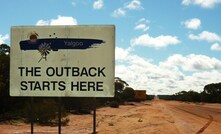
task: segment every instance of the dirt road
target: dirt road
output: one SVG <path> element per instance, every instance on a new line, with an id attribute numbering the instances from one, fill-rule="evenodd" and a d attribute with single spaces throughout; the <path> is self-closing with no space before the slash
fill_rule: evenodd
<path id="1" fill-rule="evenodd" d="M 156 100 L 154 101 L 147 101 L 140 103 L 129 103 L 125 105 L 120 106 L 120 108 L 112 108 L 108 107 L 97 109 L 97 132 L 100 134 L 195 134 L 199 133 L 208 134 L 221 134 L 221 104 L 200 104 L 188 103 L 172 101 L 166 101 Z M 92 115 L 69 115 L 70 121 L 68 125 L 62 127 L 62 134 L 88 134 L 92 132 L 92 125 L 93 119 Z M 30 132 L 30 125 L 21 123 L 14 123 L 14 125 L 4 124 L 0 123 L 0 134 L 21 134 Z M 34 129 L 35 133 L 42 134 L 57 134 L 57 127 L 43 126 L 35 126 Z"/>
<path id="2" fill-rule="evenodd" d="M 220 134 L 221 132 L 221 105 L 219 104 L 209 104 L 195 103 L 173 102 L 166 101 L 162 103 L 158 103 L 158 105 L 163 105 L 162 108 L 163 106 L 166 110 L 164 111 L 169 113 L 173 116 L 175 120 L 175 124 L 179 129 L 182 133 L 194 133 L 213 134 Z"/>

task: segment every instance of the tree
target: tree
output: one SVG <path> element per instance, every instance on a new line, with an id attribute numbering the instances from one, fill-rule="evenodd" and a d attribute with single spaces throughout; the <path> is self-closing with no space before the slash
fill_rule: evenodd
<path id="1" fill-rule="evenodd" d="M 12 105 L 15 106 L 14 103 L 14 98 L 10 98 L 9 95 L 9 76 L 10 60 L 9 53 L 6 52 L 9 52 L 10 47 L 5 44 L 1 44 L 0 47 L 0 108 L 0 114 L 3 113 L 7 112 L 13 108 Z"/>
<path id="2" fill-rule="evenodd" d="M 9 55 L 10 51 L 10 47 L 8 45 L 4 44 L 0 44 L 0 55 Z"/>
<path id="3" fill-rule="evenodd" d="M 211 102 L 221 102 L 221 83 L 213 83 L 209 84 L 205 86 L 204 87 L 204 91 L 202 93 L 203 97 L 202 95 L 202 101 Z"/>
<path id="4" fill-rule="evenodd" d="M 185 101 L 185 96 L 184 95 L 188 93 L 185 91 L 181 91 L 177 93 L 175 93 L 175 100 L 184 101 Z"/>
<path id="5" fill-rule="evenodd" d="M 129 84 L 125 81 L 118 77 L 115 77 L 115 95 L 114 100 L 118 102 L 122 102 L 122 96 L 121 95 L 123 91 L 126 86 L 129 86 Z"/>
<path id="6" fill-rule="evenodd" d="M 176 93 L 169 98 L 172 99 L 173 99 L 181 101 L 185 101 L 196 102 L 200 102 L 201 101 L 201 97 L 199 93 L 191 90 L 189 91 L 181 91 L 177 93 Z"/>
<path id="7" fill-rule="evenodd" d="M 200 102 L 201 101 L 200 97 L 201 98 L 199 93 L 191 90 L 189 91 L 184 95 L 185 101 L 196 102 Z"/>
<path id="8" fill-rule="evenodd" d="M 125 87 L 125 89 L 124 89 L 122 94 L 122 98 L 127 101 L 127 100 L 131 100 L 134 99 L 135 95 L 135 92 L 133 88 L 129 87 Z"/>
<path id="9" fill-rule="evenodd" d="M 10 62 L 10 48 L 9 46 L 5 44 L 1 44 L 0 47 L 0 121 L 25 118 L 29 121 L 29 117 L 28 115 L 30 112 L 31 108 L 34 109 L 35 115 L 39 123 L 50 123 L 54 120 L 56 119 L 57 111 L 57 106 L 56 101 L 52 98 L 38 98 L 35 102 L 33 107 L 30 107 L 30 103 L 26 103 L 29 102 L 29 98 L 23 97 L 10 97 L 9 94 L 9 82 Z M 61 113 L 64 115 L 65 111 Z M 65 120 L 64 119 L 63 124 Z"/>
<path id="10" fill-rule="evenodd" d="M 129 86 L 129 84 L 125 81 L 118 77 L 115 77 L 115 92 L 122 92 L 125 86 Z"/>
<path id="11" fill-rule="evenodd" d="M 57 120 L 58 102 L 56 102 L 56 98 L 44 98 L 40 97 L 36 99 L 33 99 L 33 104 L 31 105 L 30 101 L 27 101 L 23 104 L 25 104 L 25 107 L 23 109 L 23 115 L 27 122 L 30 122 L 31 120 L 31 111 L 32 113 L 33 119 L 35 123 L 38 123 L 44 125 L 55 125 L 57 124 Z M 62 124 L 66 124 L 68 121 L 66 117 L 66 113 L 64 110 L 63 104 L 61 107 L 62 123 Z"/>
<path id="12" fill-rule="evenodd" d="M 213 84 L 209 84 L 204 87 L 204 92 L 207 94 L 211 95 L 216 96 L 216 95 L 221 93 L 221 83 L 211 83 Z"/>
<path id="13" fill-rule="evenodd" d="M 9 65 L 10 59 L 9 55 L 10 47 L 8 45 L 4 44 L 0 44 L 0 96 L 4 96 L 8 94 L 9 82 L 9 67 L 10 63 Z"/>
<path id="14" fill-rule="evenodd" d="M 10 47 L 4 44 L 1 45 L 0 46 L 0 96 L 5 96 L 10 94 L 8 94 L 9 86 L 9 73 L 10 63 L 10 59 L 9 55 L 5 54 L 9 51 Z"/>

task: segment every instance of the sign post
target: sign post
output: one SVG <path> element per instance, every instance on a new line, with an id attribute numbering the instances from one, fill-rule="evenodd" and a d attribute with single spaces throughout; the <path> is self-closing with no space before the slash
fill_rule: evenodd
<path id="1" fill-rule="evenodd" d="M 115 45 L 115 26 L 111 25 L 93 25 L 91 26 L 16 26 L 11 28 L 11 39 L 10 62 L 10 96 L 37 97 L 114 97 L 114 89 Z"/>
<path id="2" fill-rule="evenodd" d="M 31 120 L 31 134 L 34 134 L 34 122 L 33 109 L 33 97 L 31 97 L 31 104 L 30 108 L 31 106 L 31 112 L 30 110 L 31 114 L 30 112 Z"/>
<path id="3" fill-rule="evenodd" d="M 59 97 L 59 101 L 58 112 L 58 134 L 61 134 L 61 97 Z"/>
<path id="4" fill-rule="evenodd" d="M 93 116 L 93 134 L 96 134 L 96 98 L 94 96 L 94 103 Z"/>

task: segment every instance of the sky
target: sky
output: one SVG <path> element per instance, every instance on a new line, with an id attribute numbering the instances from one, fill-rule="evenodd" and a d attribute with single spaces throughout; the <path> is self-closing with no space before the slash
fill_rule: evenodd
<path id="1" fill-rule="evenodd" d="M 199 92 L 203 91 L 204 86 L 211 83 L 220 83 L 221 75 L 221 0 L 36 0 L 0 0 L 1 5 L 0 20 L 0 44 L 5 43 L 10 45 L 10 30 L 11 26 L 44 25 L 115 25 L 116 29 L 115 54 L 115 76 L 127 81 L 130 86 L 136 90 L 146 90 L 148 94 L 173 94 L 183 90 L 187 91 L 191 90 Z"/>

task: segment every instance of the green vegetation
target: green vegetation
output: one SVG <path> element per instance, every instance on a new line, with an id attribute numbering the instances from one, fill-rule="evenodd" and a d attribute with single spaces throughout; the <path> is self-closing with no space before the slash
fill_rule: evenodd
<path id="1" fill-rule="evenodd" d="M 34 122 L 39 124 L 46 125 L 51 125 L 56 124 L 58 116 L 58 98 L 48 98 L 42 97 L 34 98 L 33 105 L 31 105 L 31 97 L 9 97 L 9 86 L 10 52 L 10 47 L 3 43 L 0 47 L 0 108 L 0 121 L 15 120 L 22 120 L 26 122 L 31 122 L 31 110 L 33 113 L 33 118 Z M 63 124 L 68 124 L 67 114 L 90 114 L 94 107 L 110 106 L 116 108 L 118 108 L 120 104 L 122 104 L 126 101 L 131 101 L 134 97 L 135 93 L 133 88 L 129 87 L 128 83 L 117 77 L 115 79 L 115 96 L 111 98 L 96 98 L 98 99 L 83 97 L 72 97 L 62 98 L 62 118 Z"/>
<path id="2" fill-rule="evenodd" d="M 109 107 L 115 108 L 119 108 L 119 103 L 116 101 L 111 101 L 109 105 L 111 106 Z"/>
<path id="3" fill-rule="evenodd" d="M 215 102 L 220 103 L 221 103 L 221 83 L 213 83 L 206 85 L 204 88 L 204 90 L 201 94 L 201 101 L 206 102 L 217 103 Z"/>
<path id="4" fill-rule="evenodd" d="M 147 100 L 153 100 L 155 96 L 156 95 L 147 95 L 146 99 L 147 97 Z"/>
<path id="5" fill-rule="evenodd" d="M 192 102 L 200 102 L 217 103 L 221 103 L 221 83 L 212 83 L 204 86 L 204 90 L 200 93 L 191 90 L 189 91 L 183 91 L 176 93 L 172 95 L 158 95 L 158 96 L 160 99 L 171 100 L 185 101 Z"/>
<path id="6" fill-rule="evenodd" d="M 74 114 L 90 114 L 93 109 L 95 105 L 98 105 L 98 101 L 93 98 L 83 97 L 67 97 L 65 98 L 61 98 L 63 99 L 63 103 L 64 107 L 65 108 L 67 112 Z"/>
<path id="7" fill-rule="evenodd" d="M 25 118 L 27 122 L 30 122 L 31 120 L 31 115 L 30 113 L 32 112 L 34 122 L 43 125 L 57 125 L 58 119 L 57 110 L 58 112 L 58 99 L 56 98 L 34 98 L 33 101 L 33 105 L 31 105 L 30 101 L 29 101 L 25 103 L 25 107 L 23 109 L 23 118 Z M 66 124 L 68 123 L 68 119 L 66 118 L 66 114 L 67 114 L 64 110 L 64 109 L 63 105 L 61 109 L 62 113 L 62 124 Z"/>
<path id="8" fill-rule="evenodd" d="M 57 114 L 58 108 L 58 98 L 43 98 L 45 97 L 34 98 L 33 105 L 31 105 L 31 97 L 9 97 L 9 82 L 10 54 L 10 47 L 4 44 L 0 45 L 0 108 L 0 121 L 15 120 L 22 120 L 30 123 L 31 117 L 30 112 L 33 111 L 34 119 L 35 123 L 46 125 L 53 125 L 57 123 L 58 118 Z M 94 107 L 94 106 L 98 107 L 109 106 L 114 108 L 118 108 L 120 104 L 124 104 L 124 102 L 131 101 L 141 101 L 134 98 L 135 94 L 134 89 L 130 87 L 128 83 L 117 76 L 115 79 L 115 96 L 111 98 L 98 98 L 76 97 L 72 97 L 62 98 L 62 121 L 63 125 L 67 124 L 69 120 L 67 118 L 67 114 L 90 114 Z M 200 93 L 193 91 L 182 91 L 177 93 L 173 95 L 161 95 L 157 96 L 161 99 L 183 101 L 200 102 L 221 103 L 221 83 L 212 83 L 204 86 L 204 91 Z M 154 95 L 147 95 L 147 100 L 151 100 L 154 99 Z"/>

